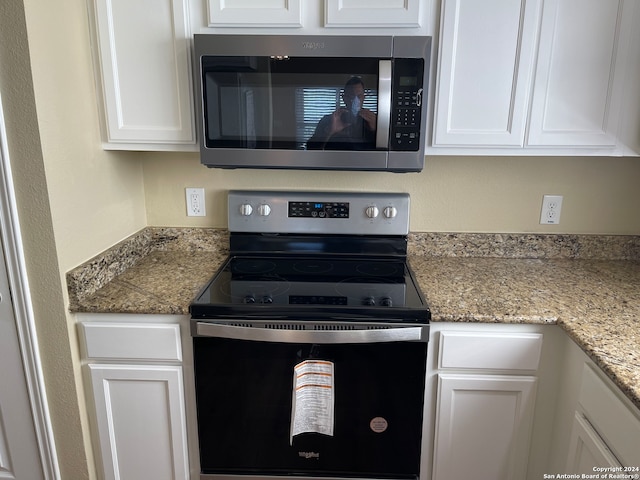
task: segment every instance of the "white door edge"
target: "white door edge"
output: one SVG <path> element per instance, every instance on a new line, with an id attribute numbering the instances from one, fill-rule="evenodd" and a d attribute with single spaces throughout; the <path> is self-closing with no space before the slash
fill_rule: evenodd
<path id="1" fill-rule="evenodd" d="M 45 480 L 61 480 L 45 387 L 44 378 L 42 372 L 37 337 L 24 256 L 21 234 L 13 186 L 13 180 L 9 157 L 4 115 L 2 107 L 2 97 L 0 93 L 0 227 L 3 246 L 6 258 L 6 265 L 15 313 L 16 323 L 29 397 L 31 406 L 41 462 Z"/>

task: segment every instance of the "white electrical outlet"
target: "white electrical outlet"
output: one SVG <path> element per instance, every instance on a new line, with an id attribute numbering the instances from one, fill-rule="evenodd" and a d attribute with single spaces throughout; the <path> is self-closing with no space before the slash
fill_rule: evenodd
<path id="1" fill-rule="evenodd" d="M 206 216 L 205 205 L 205 197 L 204 188 L 186 188 L 186 198 L 187 216 Z"/>
<path id="2" fill-rule="evenodd" d="M 544 195 L 542 205 L 540 221 L 540 224 L 560 224 L 560 219 L 563 196 L 559 195 Z"/>

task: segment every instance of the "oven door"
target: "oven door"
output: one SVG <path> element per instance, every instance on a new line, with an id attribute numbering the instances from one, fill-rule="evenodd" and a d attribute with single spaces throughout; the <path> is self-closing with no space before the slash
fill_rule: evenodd
<path id="1" fill-rule="evenodd" d="M 201 470 L 203 479 L 229 475 L 342 477 L 347 478 L 417 478 L 419 474 L 428 326 L 366 330 L 320 331 L 257 328 L 221 325 L 194 320 L 194 353 Z M 321 421 L 330 423 L 331 432 L 307 431 L 297 434 L 291 426 L 314 422 L 305 408 L 315 409 L 313 403 L 323 399 L 298 397 L 296 388 L 304 374 L 299 369 L 310 360 L 331 366 L 331 372 L 326 374 L 333 389 L 332 413 Z"/>

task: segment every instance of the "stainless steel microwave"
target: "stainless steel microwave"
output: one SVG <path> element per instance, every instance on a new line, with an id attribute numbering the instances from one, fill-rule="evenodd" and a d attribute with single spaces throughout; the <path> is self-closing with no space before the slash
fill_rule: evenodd
<path id="1" fill-rule="evenodd" d="M 233 168 L 269 168 L 414 172 L 422 170 L 424 161 L 427 90 L 431 49 L 431 36 L 316 36 L 294 35 L 229 35 L 195 34 L 194 39 L 194 70 L 196 106 L 200 143 L 201 162 L 208 167 Z"/>

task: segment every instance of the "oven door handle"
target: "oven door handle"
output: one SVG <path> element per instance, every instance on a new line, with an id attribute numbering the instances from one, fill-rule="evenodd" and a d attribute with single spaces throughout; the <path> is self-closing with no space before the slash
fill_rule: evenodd
<path id="1" fill-rule="evenodd" d="M 346 330 L 297 330 L 262 328 L 236 326 L 203 322 L 197 322 L 195 336 L 210 337 L 278 343 L 303 343 L 326 344 L 369 343 L 378 343 L 406 341 L 419 342 L 428 342 L 428 326 L 403 327 L 380 329 Z"/>

